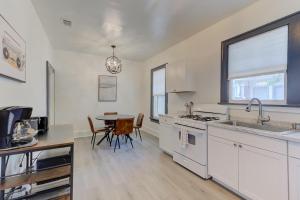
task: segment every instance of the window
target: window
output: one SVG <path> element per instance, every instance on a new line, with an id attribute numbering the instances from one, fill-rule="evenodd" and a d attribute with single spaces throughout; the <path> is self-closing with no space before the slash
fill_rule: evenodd
<path id="1" fill-rule="evenodd" d="M 276 73 L 269 75 L 254 76 L 243 78 L 238 78 L 230 80 L 230 102 L 239 102 L 248 101 L 254 97 L 258 98 L 266 103 L 273 104 L 285 104 L 285 84 L 286 86 L 285 77 L 285 73 Z"/>
<path id="2" fill-rule="evenodd" d="M 261 99 L 264 103 L 268 102 L 270 104 L 285 104 L 286 101 L 285 96 L 285 89 L 286 83 L 284 79 L 287 68 L 287 55 L 288 33 L 288 26 L 284 26 L 273 30 L 241 41 L 230 45 L 228 51 L 228 78 L 230 82 L 229 92 L 230 94 L 230 102 L 238 102 L 249 101 L 250 99 L 255 97 Z"/>
<path id="3" fill-rule="evenodd" d="M 162 114 L 166 114 L 167 112 L 167 103 L 166 84 L 166 65 L 163 65 L 158 67 L 151 70 L 151 115 L 150 117 L 152 121 L 158 122 L 159 115 Z"/>
<path id="4" fill-rule="evenodd" d="M 300 36 L 298 32 L 300 25 L 300 12 L 299 12 L 263 26 L 256 29 L 222 42 L 221 90 L 221 104 L 226 104 L 230 103 L 239 104 L 246 104 L 250 99 L 255 97 L 261 99 L 263 103 L 271 105 L 300 106 L 300 95 L 298 91 L 300 83 L 300 60 L 298 56 L 300 56 Z"/>

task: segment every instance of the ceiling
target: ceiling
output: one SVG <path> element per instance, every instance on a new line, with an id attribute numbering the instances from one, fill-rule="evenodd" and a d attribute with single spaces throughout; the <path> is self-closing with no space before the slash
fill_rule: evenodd
<path id="1" fill-rule="evenodd" d="M 51 43 L 55 49 L 60 49 L 107 56 L 111 54 L 110 44 L 117 44 L 116 54 L 121 58 L 140 61 L 148 58 L 187 38 L 213 24 L 225 17 L 230 15 L 254 2 L 256 0 L 32 0 L 33 3 L 49 37 Z M 62 22 L 64 18 L 72 21 L 72 27 L 64 26 Z"/>

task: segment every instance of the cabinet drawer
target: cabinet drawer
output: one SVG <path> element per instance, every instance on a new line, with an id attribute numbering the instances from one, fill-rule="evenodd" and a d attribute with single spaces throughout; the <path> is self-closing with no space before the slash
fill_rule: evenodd
<path id="1" fill-rule="evenodd" d="M 300 159 L 300 143 L 294 142 L 288 142 L 288 153 L 289 157 L 292 157 Z"/>
<path id="2" fill-rule="evenodd" d="M 191 170 L 193 172 L 197 174 L 203 178 L 206 179 L 208 178 L 207 167 L 208 166 L 202 165 L 182 155 L 175 152 L 174 152 L 173 156 L 173 160 L 186 168 Z"/>
<path id="3" fill-rule="evenodd" d="M 208 129 L 208 134 L 211 135 L 222 138 L 226 139 L 251 146 L 266 150 L 282 154 L 287 155 L 287 143 L 286 141 L 262 136 L 248 133 L 244 132 L 237 131 L 221 128 L 213 127 L 209 126 Z"/>

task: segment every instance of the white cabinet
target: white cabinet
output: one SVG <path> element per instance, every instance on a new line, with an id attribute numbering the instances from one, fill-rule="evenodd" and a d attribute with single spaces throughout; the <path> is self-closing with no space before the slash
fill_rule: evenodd
<path id="1" fill-rule="evenodd" d="M 281 143 L 275 139 L 265 140 L 265 137 L 252 135 L 248 137 L 249 134 L 236 131 L 226 130 L 219 128 L 208 128 L 208 171 L 211 176 L 222 183 L 227 187 L 247 198 L 257 200 L 288 200 L 288 176 L 287 153 L 286 155 L 287 146 L 286 141 L 281 141 L 284 143 Z M 272 143 L 271 147 L 268 143 Z M 266 149 L 263 148 L 265 145 Z"/>
<path id="2" fill-rule="evenodd" d="M 244 195 L 251 199 L 260 200 L 283 200 L 288 199 L 288 193 L 287 160 L 287 156 L 253 147 L 246 145 L 239 144 L 239 192 Z"/>
<path id="3" fill-rule="evenodd" d="M 161 120 L 160 118 L 159 135 L 159 146 L 162 150 L 171 155 L 173 155 L 174 149 L 175 151 L 176 139 L 176 135 L 177 137 L 176 131 L 173 126 L 164 120 Z"/>
<path id="4" fill-rule="evenodd" d="M 289 157 L 289 198 L 290 196 L 289 200 L 300 200 L 300 159 Z"/>
<path id="5" fill-rule="evenodd" d="M 289 142 L 288 146 L 289 156 L 288 160 L 289 166 L 289 194 L 290 200 L 300 200 L 300 143 L 290 142 Z"/>
<path id="6" fill-rule="evenodd" d="M 187 92 L 191 92 L 195 91 L 195 86 L 194 75 L 193 71 L 191 67 L 186 60 L 182 60 L 182 61 L 169 62 L 166 68 L 166 88 L 167 92 L 172 93 Z"/>
<path id="7" fill-rule="evenodd" d="M 208 136 L 208 173 L 215 178 L 230 187 L 235 190 L 238 190 L 238 149 L 236 146 L 236 144 L 231 141 L 211 136 Z"/>

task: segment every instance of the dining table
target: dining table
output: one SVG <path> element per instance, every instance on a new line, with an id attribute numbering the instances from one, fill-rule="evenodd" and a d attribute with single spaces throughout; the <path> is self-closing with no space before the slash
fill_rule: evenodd
<path id="1" fill-rule="evenodd" d="M 119 119 L 131 119 L 135 117 L 134 115 L 122 114 L 117 114 L 107 115 L 101 114 L 103 115 L 99 115 L 94 118 L 97 120 L 110 121 L 114 121 L 114 122 L 118 120 Z M 105 139 L 109 139 L 109 135 L 112 130 L 113 132 L 113 129 L 110 129 L 108 128 L 104 135 L 97 144 L 98 145 L 100 145 L 103 140 Z"/>

